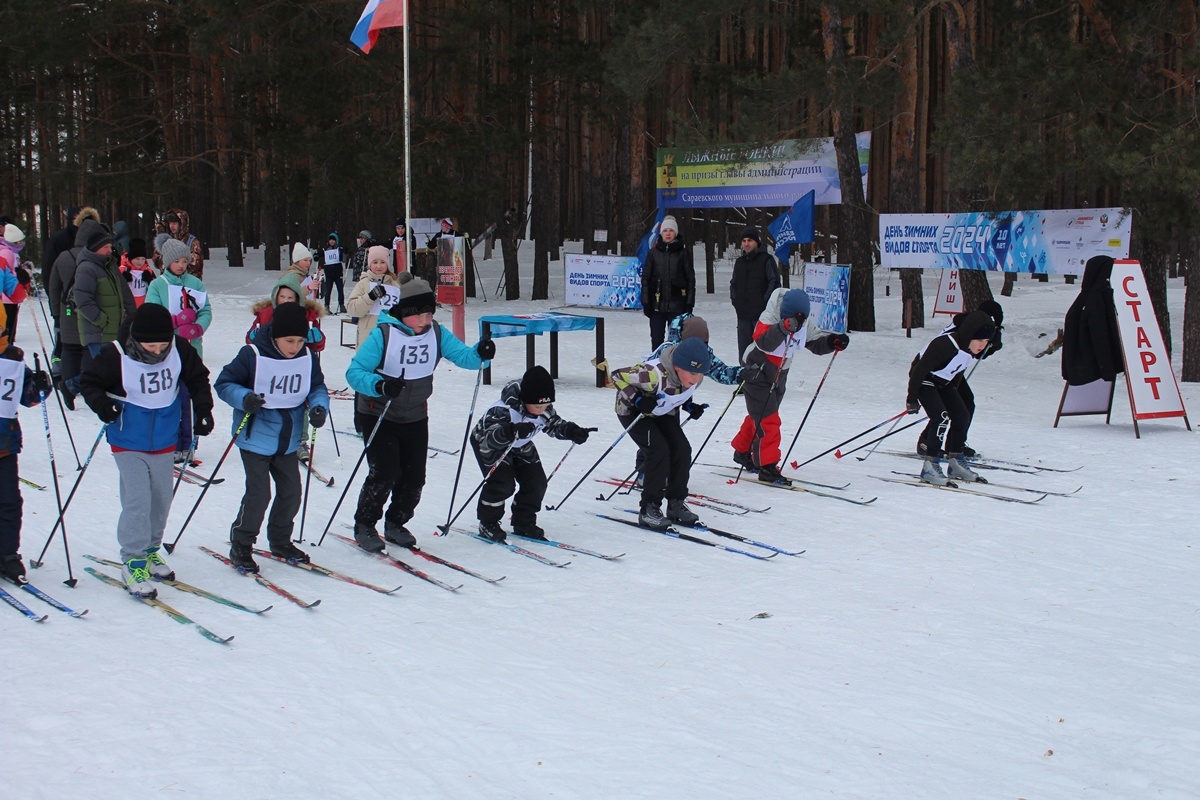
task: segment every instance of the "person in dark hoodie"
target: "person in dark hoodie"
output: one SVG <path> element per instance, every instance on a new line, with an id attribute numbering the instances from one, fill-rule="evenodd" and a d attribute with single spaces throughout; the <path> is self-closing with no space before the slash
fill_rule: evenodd
<path id="1" fill-rule="evenodd" d="M 270 503 L 271 509 L 267 524 L 268 545 L 273 555 L 302 563 L 310 562 L 308 554 L 291 542 L 296 513 L 300 510 L 302 492 L 298 451 L 305 419 L 315 428 L 323 427 L 328 417 L 329 399 L 319 359 L 306 347 L 309 329 L 306 309 L 294 301 L 276 305 L 271 321 L 259 328 L 253 344 L 243 346 L 234 360 L 223 368 L 214 386 L 220 398 L 234 408 L 233 428 L 245 471 L 245 493 L 230 531 L 230 559 L 235 567 L 250 573 L 259 572 L 252 550 Z M 271 481 L 275 484 L 276 497 L 271 505 Z M 243 417 L 254 415 L 242 429 Z"/>
<path id="2" fill-rule="evenodd" d="M 747 348 L 752 344 L 756 326 L 773 292 L 782 286 L 778 264 L 774 257 L 762 247 L 759 231 L 754 227 L 748 227 L 742 232 L 741 245 L 744 252 L 735 262 L 730 284 L 730 298 L 736 312 L 739 362 L 744 364 Z"/>
<path id="3" fill-rule="evenodd" d="M 924 482 L 945 487 L 951 480 L 978 482 L 981 478 L 963 462 L 963 452 L 972 419 L 959 392 L 966 370 L 987 347 L 995 332 L 995 324 L 991 315 L 982 311 L 975 311 L 967 314 L 952 332 L 940 334 L 922 349 L 911 364 L 906 397 L 906 408 L 909 414 L 916 414 L 924 407 L 929 420 L 919 440 L 918 452 L 924 459 L 920 479 Z M 941 472 L 940 461 L 944 454 L 948 464 L 948 473 Z"/>
<path id="4" fill-rule="evenodd" d="M 1124 372 L 1124 363 L 1110 278 L 1114 262 L 1109 256 L 1094 256 L 1086 262 L 1079 295 L 1069 308 L 1064 322 L 1062 356 L 1062 376 L 1070 385 L 1079 386 L 1099 380 L 1114 381 L 1116 376 Z"/>
<path id="5" fill-rule="evenodd" d="M 50 274 L 59 256 L 74 247 L 80 223 L 85 219 L 92 219 L 99 220 L 98 212 L 90 207 L 73 206 L 68 209 L 66 217 L 67 225 L 53 233 L 48 239 L 43 253 L 41 270 L 43 287 L 48 285 Z"/>
<path id="6" fill-rule="evenodd" d="M 657 349 L 663 342 L 667 325 L 676 316 L 692 313 L 695 302 L 695 273 L 691 248 L 678 239 L 679 229 L 675 217 L 667 215 L 661 222 L 658 241 L 650 249 L 642 274 L 641 285 L 641 300 L 644 314 L 650 319 L 651 349 Z"/>
<path id="7" fill-rule="evenodd" d="M 55 342 L 51 360 L 51 373 L 59 375 L 61 379 L 78 376 L 82 357 L 77 325 L 73 318 L 68 322 L 63 318 L 66 305 L 66 296 L 73 285 L 78 255 L 94 229 L 100 224 L 98 212 L 92 207 L 75 208 L 68 218 L 70 226 L 53 234 L 47 245 L 47 250 L 43 257 L 43 285 L 46 289 L 55 331 Z M 62 393 L 69 406 L 73 408 L 74 394 Z M 62 240 L 69 230 L 71 237 L 64 245 Z M 81 228 L 86 222 L 89 230 L 81 233 Z M 63 331 L 64 322 L 68 324 L 69 330 Z M 71 353 L 63 352 L 69 348 Z M 49 258 L 52 251 L 55 255 Z"/>
<path id="8" fill-rule="evenodd" d="M 1003 311 L 999 303 L 993 300 L 988 300 L 981 303 L 978 310 L 988 313 L 995 323 L 995 331 L 987 347 L 975 357 L 977 361 L 985 359 L 1002 349 Z M 976 407 L 975 397 L 968 381 L 968 374 L 964 374 L 962 381 L 958 384 L 958 392 L 962 400 L 969 419 L 973 419 Z M 942 334 L 953 333 L 966 318 L 968 312 L 962 312 L 953 316 L 951 324 L 942 329 Z M 961 454 L 968 459 L 978 457 L 978 453 L 964 441 Z M 918 442 L 918 454 L 920 450 Z"/>
<path id="9" fill-rule="evenodd" d="M 323 295 L 323 303 L 330 312 L 340 314 L 345 313 L 344 268 L 346 261 L 346 255 L 344 250 L 340 245 L 337 233 L 330 233 L 326 246 L 321 249 L 321 266 L 324 272 Z M 331 303 L 333 290 L 336 286 L 339 302 L 338 311 L 334 312 Z"/>

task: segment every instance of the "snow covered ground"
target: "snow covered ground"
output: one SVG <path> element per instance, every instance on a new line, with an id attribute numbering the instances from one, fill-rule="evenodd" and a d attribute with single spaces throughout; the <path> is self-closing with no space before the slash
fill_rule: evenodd
<path id="1" fill-rule="evenodd" d="M 436 455 L 413 529 L 429 550 L 506 580 L 492 585 L 409 558 L 462 590 L 450 594 L 328 538 L 313 559 L 373 582 L 405 587 L 391 597 L 266 561 L 262 572 L 321 607 L 305 611 L 201 553 L 198 544 L 222 550 L 241 492 L 241 461 L 232 456 L 171 560 L 181 579 L 272 611 L 256 617 L 163 587 L 160 597 L 234 642 L 223 648 L 84 573 L 83 553 L 115 558 L 116 472 L 105 445 L 97 453 L 67 519 L 77 589 L 63 587 L 67 567 L 57 541 L 33 579 L 43 588 L 89 615 L 78 621 L 17 593 L 50 620 L 39 626 L 0 608 L 0 667 L 7 689 L 0 721 L 0 796 L 17 798 L 113 798 L 148 795 L 205 798 L 1029 798 L 1194 798 L 1200 795 L 1200 590 L 1196 519 L 1200 516 L 1195 438 L 1177 421 L 1144 424 L 1136 441 L 1122 389 L 1109 427 L 1099 418 L 1071 419 L 1051 428 L 1061 388 L 1058 357 L 1032 358 L 1055 332 L 1078 287 L 1021 281 L 1006 305 L 1005 348 L 971 379 L 980 408 L 970 442 L 990 456 L 1082 470 L 1069 474 L 988 473 L 1007 483 L 1081 492 L 1027 506 L 874 480 L 917 463 L 878 453 L 865 462 L 827 457 L 803 470 L 810 480 L 851 483 L 850 496 L 880 498 L 868 507 L 753 485 L 729 486 L 706 466 L 693 471 L 692 490 L 772 509 L 736 518 L 699 509 L 713 525 L 808 553 L 762 562 L 597 519 L 636 506 L 630 497 L 602 503 L 590 478 L 561 510 L 540 516 L 552 536 L 625 557 L 612 563 L 541 548 L 572 565 L 557 570 L 463 536 L 433 537 L 434 525 L 444 520 L 457 460 Z M 902 409 L 907 364 L 936 328 L 903 336 L 896 279 L 878 275 L 879 334 L 858 334 L 836 362 L 793 456 L 810 456 Z M 547 501 L 555 504 L 618 434 L 611 391 L 593 388 L 592 333 L 562 334 L 558 412 L 601 431 L 575 451 L 550 486 Z M 240 348 L 252 301 L 265 296 L 279 273 L 264 273 L 252 253 L 248 268 L 230 270 L 217 257 L 205 270 L 215 312 L 204 350 L 213 376 Z M 453 451 L 461 442 L 475 375 L 446 364 L 438 371 L 430 443 Z M 320 533 L 362 448 L 343 436 L 338 460 L 327 428 L 318 438 L 316 464 L 337 478 L 337 489 L 313 485 L 306 540 Z M 726 261 L 696 310 L 709 320 L 717 354 L 736 360 Z M 610 363 L 619 367 L 645 354 L 649 329 L 638 313 L 604 312 Z M 803 354 L 783 406 L 785 441 L 790 440 L 827 362 Z M 40 410 L 23 410 L 22 475 L 42 484 L 51 481 Z M 35 558 L 55 517 L 53 492 L 25 490 L 24 555 Z M 468 309 L 468 340 L 474 342 L 478 315 L 548 310 L 562 304 L 561 261 L 550 302 L 474 302 Z M 492 387 L 480 390 L 479 410 L 524 369 L 524 342 L 502 338 Z M 689 431 L 696 447 L 730 397 L 728 388 L 706 382 L 698 395 L 712 407 Z M 341 387 L 350 357 L 331 321 L 324 365 L 330 387 Z M 743 408 L 739 398 L 700 460 L 724 463 Z M 50 422 L 64 494 L 77 474 L 56 407 Z M 199 453 L 210 471 L 228 440 L 231 409 L 218 402 L 218 428 Z M 82 456 L 100 429 L 95 416 L 81 409 L 70 417 Z M 625 441 L 593 477 L 623 476 L 632 467 L 633 447 Z M 173 538 L 200 490 L 184 485 L 167 528 Z M 1170 287 L 1176 343 L 1182 319 L 1182 281 Z M 551 439 L 538 444 L 549 468 L 567 445 Z M 36 341 L 26 308 L 19 342 L 31 353 Z M 351 403 L 336 401 L 335 424 L 351 429 Z M 490 292 L 501 274 L 497 258 L 481 267 Z M 468 459 L 459 502 L 480 478 Z M 1200 409 L 1200 388 L 1183 386 L 1185 403 Z M 349 522 L 360 477 L 337 518 Z M 916 438 L 906 433 L 890 441 L 907 450 Z M 926 278 L 930 305 L 937 275 Z"/>

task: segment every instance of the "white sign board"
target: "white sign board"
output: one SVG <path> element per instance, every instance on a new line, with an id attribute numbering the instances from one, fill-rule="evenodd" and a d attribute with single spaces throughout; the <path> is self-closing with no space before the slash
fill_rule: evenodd
<path id="1" fill-rule="evenodd" d="M 1122 260 L 1114 262 L 1110 282 L 1112 286 L 1122 347 L 1125 360 L 1134 420 L 1186 417 L 1186 412 L 1139 262 L 1131 260 Z"/>
<path id="2" fill-rule="evenodd" d="M 964 300 L 959 277 L 959 271 L 955 269 L 941 270 L 937 295 L 935 301 L 933 315 L 943 314 L 948 315 L 955 315 L 964 311 Z"/>
<path id="3" fill-rule="evenodd" d="M 566 254 L 565 259 L 565 299 L 568 304 L 614 308 L 641 309 L 641 265 L 635 256 L 617 256 L 578 254 Z"/>

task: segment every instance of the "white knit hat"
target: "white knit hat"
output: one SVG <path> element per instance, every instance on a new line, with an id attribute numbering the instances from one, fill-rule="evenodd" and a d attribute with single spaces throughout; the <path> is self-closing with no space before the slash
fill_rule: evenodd
<path id="1" fill-rule="evenodd" d="M 660 231 L 673 230 L 677 235 L 679 232 L 679 228 L 676 219 L 670 215 L 664 216 L 664 218 L 660 226 Z"/>
<path id="2" fill-rule="evenodd" d="M 310 259 L 313 257 L 311 251 L 303 244 L 298 242 L 293 244 L 291 259 L 292 263 L 298 263 L 305 259 Z"/>
<path id="3" fill-rule="evenodd" d="M 3 236 L 4 240 L 12 244 L 17 244 L 25 240 L 25 234 L 15 225 L 10 223 L 5 225 L 3 232 Z"/>

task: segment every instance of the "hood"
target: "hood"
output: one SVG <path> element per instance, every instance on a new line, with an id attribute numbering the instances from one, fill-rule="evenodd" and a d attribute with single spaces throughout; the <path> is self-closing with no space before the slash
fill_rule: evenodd
<path id="1" fill-rule="evenodd" d="M 1113 258 L 1106 256 L 1094 256 L 1086 262 L 1084 274 L 1081 283 L 1081 294 L 1090 292 L 1103 286 L 1109 281 L 1114 263 Z"/>
<path id="2" fill-rule="evenodd" d="M 331 233 L 327 236 L 326 241 L 333 239 L 336 245 L 340 246 L 340 239 L 337 233 Z"/>
<path id="3" fill-rule="evenodd" d="M 180 223 L 179 231 L 173 237 L 179 240 L 186 242 L 190 232 L 190 222 L 188 213 L 181 209 L 173 208 L 168 210 L 168 214 L 173 213 L 179 217 Z M 169 226 L 164 221 L 163 225 L 165 231 L 169 232 Z"/>
<path id="4" fill-rule="evenodd" d="M 82 221 L 76 233 L 73 247 L 84 248 L 89 237 L 95 232 L 103 227 L 99 221 L 88 218 Z"/>
<path id="5" fill-rule="evenodd" d="M 272 306 L 277 305 L 277 297 L 279 289 L 285 287 L 290 289 L 295 293 L 297 297 L 303 299 L 305 294 L 298 275 L 294 273 L 286 273 L 280 278 L 272 289 L 270 299 Z"/>
<path id="6" fill-rule="evenodd" d="M 973 311 L 964 315 L 961 322 L 957 324 L 955 330 L 950 334 L 960 350 L 968 350 L 972 334 L 984 327 L 994 328 L 994 321 L 989 313 L 981 311 Z"/>
<path id="7" fill-rule="evenodd" d="M 678 389 L 682 388 L 682 384 L 679 380 L 674 368 L 673 360 L 675 351 L 678 345 L 673 344 L 664 348 L 659 357 L 660 362 L 664 368 L 665 378 L 670 388 L 674 389 Z"/>

